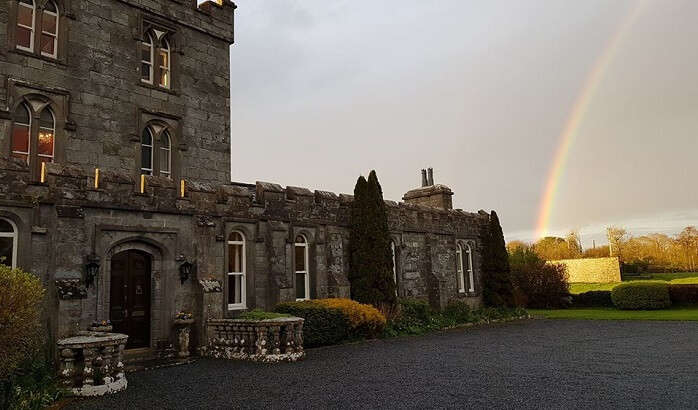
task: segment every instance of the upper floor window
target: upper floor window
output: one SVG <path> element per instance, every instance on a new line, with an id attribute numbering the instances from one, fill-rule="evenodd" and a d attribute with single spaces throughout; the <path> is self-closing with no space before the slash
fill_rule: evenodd
<path id="1" fill-rule="evenodd" d="M 149 84 L 153 84 L 153 64 L 154 48 L 152 36 L 150 34 L 146 34 L 144 40 L 141 45 L 141 81 Z"/>
<path id="2" fill-rule="evenodd" d="M 145 127 L 141 136 L 141 162 L 140 166 L 141 174 L 150 175 L 158 175 L 163 177 L 172 178 L 172 136 L 168 128 L 155 124 L 150 126 Z"/>
<path id="3" fill-rule="evenodd" d="M 243 234 L 236 231 L 232 231 L 228 238 L 228 309 L 246 309 L 246 269 L 245 240 Z"/>
<path id="4" fill-rule="evenodd" d="M 41 54 L 45 56 L 55 58 L 57 57 L 59 12 L 57 6 L 53 1 L 48 1 L 44 7 L 42 14 L 41 29 Z"/>
<path id="5" fill-rule="evenodd" d="M 17 252 L 18 240 L 16 227 L 12 221 L 2 218 L 0 218 L 0 264 L 3 264 L 12 268 L 17 268 Z"/>
<path id="6" fill-rule="evenodd" d="M 170 49 L 169 44 L 166 39 L 162 39 L 161 46 L 159 50 L 159 56 L 158 60 L 159 66 L 159 86 L 170 89 Z"/>
<path id="7" fill-rule="evenodd" d="M 11 155 L 24 161 L 31 167 L 39 170 L 42 162 L 54 162 L 55 154 L 55 140 L 56 120 L 51 108 L 45 106 L 39 114 L 38 126 L 35 127 L 32 122 L 32 112 L 28 104 L 22 102 L 16 109 L 14 114 L 13 123 L 11 147 Z"/>
<path id="8" fill-rule="evenodd" d="M 17 12 L 16 44 L 16 48 L 32 52 L 34 49 L 35 14 L 35 5 L 33 0 L 19 0 Z"/>
<path id="9" fill-rule="evenodd" d="M 294 249 L 295 250 L 294 255 L 295 276 L 296 280 L 296 300 L 310 300 L 310 289 L 308 265 L 308 243 L 304 235 L 298 235 L 295 240 Z"/>
<path id="10" fill-rule="evenodd" d="M 141 46 L 141 81 L 148 84 L 155 85 L 167 89 L 171 89 L 171 47 L 167 38 L 167 33 L 156 29 L 152 29 L 145 33 Z"/>

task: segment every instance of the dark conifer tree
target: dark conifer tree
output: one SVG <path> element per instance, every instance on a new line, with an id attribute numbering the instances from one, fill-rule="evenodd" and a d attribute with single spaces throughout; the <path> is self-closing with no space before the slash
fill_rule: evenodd
<path id="1" fill-rule="evenodd" d="M 351 266 L 349 277 L 351 283 L 352 297 L 359 302 L 372 304 L 377 307 L 390 306 L 396 304 L 395 285 L 393 277 L 392 255 L 386 209 L 381 187 L 378 181 L 375 171 L 371 171 L 367 180 L 362 177 L 358 179 L 355 189 L 353 202 L 350 240 Z"/>
<path id="2" fill-rule="evenodd" d="M 501 306 L 505 307 L 514 305 L 513 287 L 507 250 L 501 226 L 497 215 L 495 211 L 491 211 L 489 222 L 489 226 L 485 235 L 485 243 L 483 259 L 483 295 L 485 304 L 489 306 L 493 306 L 497 307 Z"/>

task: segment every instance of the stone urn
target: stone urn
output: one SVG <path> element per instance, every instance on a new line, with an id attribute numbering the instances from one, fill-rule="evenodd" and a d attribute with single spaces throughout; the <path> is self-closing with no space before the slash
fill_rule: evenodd
<path id="1" fill-rule="evenodd" d="M 88 331 L 94 332 L 107 333 L 112 332 L 113 328 L 113 327 L 110 321 L 97 321 L 92 323 L 90 327 L 88 327 Z"/>
<path id="2" fill-rule="evenodd" d="M 175 318 L 173 323 L 177 333 L 178 349 L 177 353 L 178 357 L 183 358 L 189 357 L 190 353 L 189 350 L 190 338 L 191 326 L 196 321 L 192 318 Z"/>

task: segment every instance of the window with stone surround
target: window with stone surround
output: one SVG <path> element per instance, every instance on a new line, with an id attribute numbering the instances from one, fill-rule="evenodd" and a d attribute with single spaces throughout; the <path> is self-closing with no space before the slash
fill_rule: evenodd
<path id="1" fill-rule="evenodd" d="M 140 142 L 140 173 L 146 175 L 155 175 L 172 179 L 172 151 L 173 141 L 171 131 L 165 126 L 159 123 L 154 123 L 145 127 L 142 132 Z"/>
<path id="2" fill-rule="evenodd" d="M 32 52 L 34 49 L 34 40 L 36 17 L 36 8 L 33 0 L 19 0 L 17 10 L 17 23 L 15 37 L 16 47 L 21 50 Z"/>
<path id="3" fill-rule="evenodd" d="M 19 159 L 23 161 L 38 172 L 43 162 L 54 162 L 55 154 L 55 142 L 56 120 L 53 112 L 49 106 L 45 105 L 41 108 L 38 114 L 38 121 L 35 123 L 32 119 L 37 114 L 32 109 L 30 104 L 22 101 L 14 111 L 11 144 L 11 156 Z"/>
<path id="4" fill-rule="evenodd" d="M 461 293 L 470 292 L 474 292 L 474 277 L 472 257 L 472 249 L 469 243 L 457 243 L 456 255 L 457 265 L 457 269 L 458 291 Z"/>
<path id="5" fill-rule="evenodd" d="M 171 34 L 170 30 L 144 22 L 146 28 L 141 45 L 141 66 L 140 70 L 141 74 L 141 82 L 147 84 L 156 86 L 165 89 L 172 89 L 172 62 L 171 60 L 172 50 L 170 42 L 168 38 Z"/>
<path id="6" fill-rule="evenodd" d="M 53 0 L 35 2 L 35 0 L 12 0 L 10 10 L 15 10 L 11 15 L 11 24 L 7 27 L 13 27 L 10 31 L 10 39 L 11 47 L 26 53 L 30 53 L 36 56 L 55 60 L 59 59 L 60 42 L 64 32 L 61 13 L 59 4 Z"/>
<path id="7" fill-rule="evenodd" d="M 0 218 L 0 263 L 13 268 L 17 268 L 17 253 L 18 239 L 17 228 L 13 222 L 4 218 Z"/>
<path id="8" fill-rule="evenodd" d="M 296 300 L 298 301 L 310 299 L 310 285 L 308 265 L 309 260 L 308 253 L 308 243 L 306 237 L 303 235 L 299 235 L 295 237 L 294 252 L 295 279 L 296 293 Z"/>
<path id="9" fill-rule="evenodd" d="M 244 235 L 238 231 L 232 231 L 228 238 L 228 271 L 227 275 L 228 279 L 228 310 L 242 309 L 246 309 L 246 266 L 245 239 Z"/>
<path id="10" fill-rule="evenodd" d="M 56 58 L 58 50 L 58 35 L 59 11 L 56 5 L 53 1 L 49 0 L 45 5 L 42 12 L 41 29 L 41 54 L 47 57 Z"/>

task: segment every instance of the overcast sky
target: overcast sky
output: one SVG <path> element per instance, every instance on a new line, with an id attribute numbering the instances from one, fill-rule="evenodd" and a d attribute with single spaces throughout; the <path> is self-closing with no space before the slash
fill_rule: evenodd
<path id="1" fill-rule="evenodd" d="M 497 210 L 507 238 L 532 240 L 544 187 L 563 128 L 591 70 L 626 16 L 639 5 L 637 1 L 579 1 L 351 0 L 236 0 L 236 43 L 231 47 L 232 179 L 243 182 L 266 181 L 351 194 L 357 177 L 375 168 L 387 199 L 400 200 L 405 192 L 420 185 L 420 168 L 434 167 L 436 181 L 454 189 L 454 208 Z M 580 229 L 587 245 L 593 237 L 599 242 L 605 224 L 623 225 L 637 235 L 650 231 L 676 232 L 686 225 L 698 224 L 698 28 L 698 1 L 649 1 L 629 27 L 603 76 L 571 149 L 551 219 L 551 228 L 561 234 L 570 229 Z"/>

